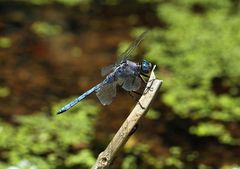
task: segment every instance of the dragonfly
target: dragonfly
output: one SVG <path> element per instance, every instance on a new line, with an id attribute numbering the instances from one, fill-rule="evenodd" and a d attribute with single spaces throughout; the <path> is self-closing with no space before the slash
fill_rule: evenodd
<path id="1" fill-rule="evenodd" d="M 96 95 L 102 105 L 107 105 L 111 104 L 113 99 L 116 95 L 116 91 L 117 85 L 121 86 L 125 90 L 129 92 L 135 92 L 139 90 L 141 86 L 143 80 L 142 76 L 147 76 L 152 69 L 152 64 L 148 61 L 144 59 L 138 63 L 129 60 L 129 59 L 133 52 L 144 38 L 148 32 L 145 31 L 139 35 L 119 57 L 118 61 L 114 64 L 108 66 L 101 69 L 102 76 L 105 76 L 105 79 L 72 101 L 59 110 L 56 114 L 60 114 L 68 110 L 79 102 L 84 99 L 89 95 L 94 92 L 96 92 Z"/>

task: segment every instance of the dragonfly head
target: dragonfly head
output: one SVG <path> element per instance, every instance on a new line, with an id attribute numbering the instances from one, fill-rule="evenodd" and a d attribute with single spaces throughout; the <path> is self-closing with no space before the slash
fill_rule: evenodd
<path id="1" fill-rule="evenodd" d="M 140 65 L 142 67 L 140 67 L 141 69 L 141 73 L 147 74 L 150 73 L 151 69 L 152 71 L 152 64 L 146 60 L 143 60 Z"/>

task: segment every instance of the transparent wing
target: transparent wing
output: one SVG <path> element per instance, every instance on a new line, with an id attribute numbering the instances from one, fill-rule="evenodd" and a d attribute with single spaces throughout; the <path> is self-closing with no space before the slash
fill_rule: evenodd
<path id="1" fill-rule="evenodd" d="M 141 86 L 141 79 L 138 77 L 131 77 L 133 76 L 125 78 L 125 80 L 123 82 L 122 88 L 127 91 L 137 91 Z"/>
<path id="2" fill-rule="evenodd" d="M 104 85 L 96 91 L 96 95 L 100 101 L 103 105 L 107 105 L 111 104 L 113 97 L 117 96 L 116 95 L 116 84 L 118 83 L 114 82 L 112 83 L 108 83 Z"/>
<path id="3" fill-rule="evenodd" d="M 137 37 L 129 46 L 126 50 L 127 51 L 125 51 L 121 54 L 120 55 L 118 58 L 119 58 L 118 62 L 119 64 L 122 60 L 126 60 L 132 53 L 144 38 L 146 36 L 147 32 L 148 31 L 145 31 Z"/>
<path id="4" fill-rule="evenodd" d="M 104 76 L 108 74 L 113 71 L 115 65 L 114 64 L 110 64 L 112 65 L 109 65 L 105 67 L 104 66 L 101 70 L 101 75 Z"/>

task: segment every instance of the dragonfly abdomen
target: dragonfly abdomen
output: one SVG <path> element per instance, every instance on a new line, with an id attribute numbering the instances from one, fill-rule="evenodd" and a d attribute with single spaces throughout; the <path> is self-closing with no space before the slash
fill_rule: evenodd
<path id="1" fill-rule="evenodd" d="M 57 114 L 60 114 L 68 110 L 79 102 L 92 93 L 97 90 L 101 87 L 107 83 L 106 78 L 105 80 L 98 84 L 93 87 L 81 95 L 77 98 L 73 100 L 73 101 L 66 105 L 61 109 L 59 110 Z"/>

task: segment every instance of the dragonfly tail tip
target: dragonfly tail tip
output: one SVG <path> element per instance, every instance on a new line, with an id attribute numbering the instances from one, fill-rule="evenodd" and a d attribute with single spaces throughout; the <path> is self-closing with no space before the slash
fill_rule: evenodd
<path id="1" fill-rule="evenodd" d="M 64 110 L 59 110 L 57 113 L 57 115 L 61 114 L 66 111 Z"/>

